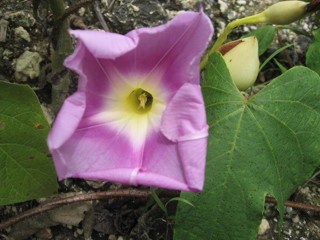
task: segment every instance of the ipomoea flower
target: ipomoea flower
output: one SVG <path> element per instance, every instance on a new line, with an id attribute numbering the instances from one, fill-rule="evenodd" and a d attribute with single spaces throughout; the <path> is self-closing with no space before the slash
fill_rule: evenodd
<path id="1" fill-rule="evenodd" d="M 183 12 L 166 24 L 157 27 L 134 30 L 125 35 L 87 30 L 70 31 L 78 40 L 74 53 L 66 59 L 65 65 L 79 74 L 79 83 L 77 92 L 67 98 L 55 121 L 48 139 L 48 144 L 53 156 L 59 179 L 71 177 L 119 182 L 132 185 L 143 185 L 190 191 L 199 191 L 203 188 L 208 129 L 203 100 L 199 83 L 200 59 L 211 38 L 213 30 L 210 20 L 203 12 Z"/>

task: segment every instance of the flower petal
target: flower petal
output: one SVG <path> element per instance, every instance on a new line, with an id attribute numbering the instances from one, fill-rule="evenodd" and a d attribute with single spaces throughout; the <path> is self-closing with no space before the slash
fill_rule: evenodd
<path id="1" fill-rule="evenodd" d="M 72 176 L 90 179 L 106 180 L 123 183 L 123 184 L 151 186 L 171 189 L 190 190 L 190 189 L 186 183 L 182 165 L 179 159 L 176 144 L 168 140 L 162 135 L 157 132 L 153 132 L 148 138 L 147 143 L 142 151 L 129 151 L 130 146 L 119 141 L 113 145 L 117 148 L 112 148 L 109 146 L 105 147 L 105 142 L 97 142 L 94 151 L 96 152 L 98 148 L 103 151 L 107 151 L 109 155 L 104 155 L 104 163 L 102 159 L 99 169 L 91 166 L 86 169 L 84 168 Z M 85 154 L 87 165 L 89 163 L 96 165 L 97 161 L 92 160 L 97 153 L 93 154 Z M 141 156 L 133 154 L 140 152 Z M 114 162 L 110 164 L 109 161 Z M 138 163 L 140 159 L 142 161 Z"/>
<path id="2" fill-rule="evenodd" d="M 132 65 L 134 72 L 143 70 L 148 74 L 158 73 L 163 74 L 162 84 L 172 91 L 179 89 L 184 82 L 199 83 L 199 70 L 200 60 L 202 55 L 211 39 L 213 31 L 212 25 L 210 19 L 201 11 L 197 13 L 189 11 L 180 14 L 166 24 L 152 28 L 142 28 L 128 33 L 127 36 L 133 39 L 139 39 L 134 42 L 138 42 L 135 52 L 135 57 Z"/>
<path id="3" fill-rule="evenodd" d="M 148 144 L 145 148 L 143 165 L 137 176 L 137 183 L 145 185 L 156 186 L 171 189 L 177 189 L 185 191 L 198 191 L 202 190 L 204 179 L 204 170 L 206 146 L 207 139 L 205 138 L 194 141 L 187 141 L 175 143 L 169 140 L 162 134 L 158 133 L 151 136 L 148 140 Z M 190 153 L 186 146 L 191 148 L 194 152 L 190 155 L 185 155 Z M 197 143 L 203 144 L 199 146 Z M 182 152 L 186 150 L 188 152 Z"/>
<path id="4" fill-rule="evenodd" d="M 181 161 L 183 164 L 183 171 L 185 175 L 186 184 L 189 191 L 200 191 L 203 189 L 205 174 L 205 168 L 207 149 L 207 144 L 208 138 L 204 137 L 190 141 L 184 141 L 178 142 L 178 150 Z"/>
<path id="5" fill-rule="evenodd" d="M 48 139 L 48 145 L 51 150 L 59 148 L 70 138 L 78 126 L 85 110 L 85 95 L 81 92 L 77 92 L 66 99 L 59 113 L 49 134 Z"/>
<path id="6" fill-rule="evenodd" d="M 178 158 L 182 166 L 180 168 L 184 175 L 185 183 L 189 191 L 198 191 L 202 190 L 204 181 L 204 175 L 206 155 L 208 131 L 208 126 L 206 122 L 206 115 L 200 85 L 185 83 L 178 91 L 172 99 L 164 112 L 161 123 L 161 131 L 167 139 L 177 143 Z M 176 171 L 179 171 L 177 167 Z"/>
<path id="7" fill-rule="evenodd" d="M 206 121 L 206 117 L 203 99 L 200 86 L 198 85 L 186 83 L 182 86 L 174 96 L 168 105 L 163 115 L 161 123 L 161 132 L 170 140 L 175 142 L 182 141 L 192 140 L 197 139 L 204 138 L 208 136 L 208 127 Z"/>
<path id="8" fill-rule="evenodd" d="M 140 152 L 133 149 L 129 141 L 123 136 L 103 125 L 93 126 L 85 128 L 78 128 L 68 140 L 68 141 L 58 148 L 51 149 L 54 157 L 59 179 L 63 179 L 69 177 L 82 177 L 83 174 L 88 173 L 93 173 L 117 169 L 132 169 L 138 167 L 140 164 Z M 107 174 L 103 177 L 99 177 L 99 175 L 95 175 L 94 179 L 113 180 Z"/>
<path id="9" fill-rule="evenodd" d="M 73 30 L 69 32 L 80 41 L 95 57 L 100 58 L 115 59 L 132 50 L 135 49 L 136 45 L 135 39 L 129 38 L 123 35 L 118 34 L 114 33 L 101 31 L 91 30 Z M 73 54 L 68 58 L 73 58 L 77 56 Z"/>

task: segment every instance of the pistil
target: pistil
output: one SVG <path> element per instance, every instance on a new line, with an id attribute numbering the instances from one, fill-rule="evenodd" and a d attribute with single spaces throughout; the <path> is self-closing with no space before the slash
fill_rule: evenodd
<path id="1" fill-rule="evenodd" d="M 148 92 L 140 88 L 136 88 L 138 89 L 134 89 L 129 95 L 127 99 L 127 102 L 130 109 L 135 112 L 141 114 L 149 112 L 152 106 L 153 100 L 153 96 Z"/>

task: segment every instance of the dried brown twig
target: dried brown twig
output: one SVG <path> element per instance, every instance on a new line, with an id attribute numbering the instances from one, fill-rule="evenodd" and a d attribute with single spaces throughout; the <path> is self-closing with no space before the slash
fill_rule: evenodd
<path id="1" fill-rule="evenodd" d="M 126 189 L 122 190 L 113 190 L 101 192 L 87 193 L 83 193 L 72 196 L 64 197 L 53 200 L 42 204 L 36 207 L 21 213 L 20 215 L 15 216 L 0 224 L 0 230 L 2 230 L 25 219 L 47 211 L 57 208 L 63 205 L 79 202 L 97 200 L 109 198 L 132 197 L 147 198 L 151 196 L 151 192 L 145 190 Z"/>
<path id="2" fill-rule="evenodd" d="M 305 211 L 312 211 L 320 213 L 320 207 L 318 206 L 311 205 L 303 203 L 291 201 L 286 201 L 285 205 L 286 207 L 290 207 L 298 209 Z M 277 204 L 277 200 L 271 197 L 266 197 L 266 203 L 271 203 L 276 205 Z"/>

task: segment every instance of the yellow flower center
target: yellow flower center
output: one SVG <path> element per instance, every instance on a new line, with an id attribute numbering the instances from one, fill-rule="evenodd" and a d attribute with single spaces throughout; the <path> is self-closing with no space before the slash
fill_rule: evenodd
<path id="1" fill-rule="evenodd" d="M 149 112 L 151 109 L 153 101 L 153 96 L 148 92 L 140 88 L 137 88 L 132 91 L 127 98 L 127 102 L 129 109 L 136 113 L 141 114 L 143 114 Z"/>

